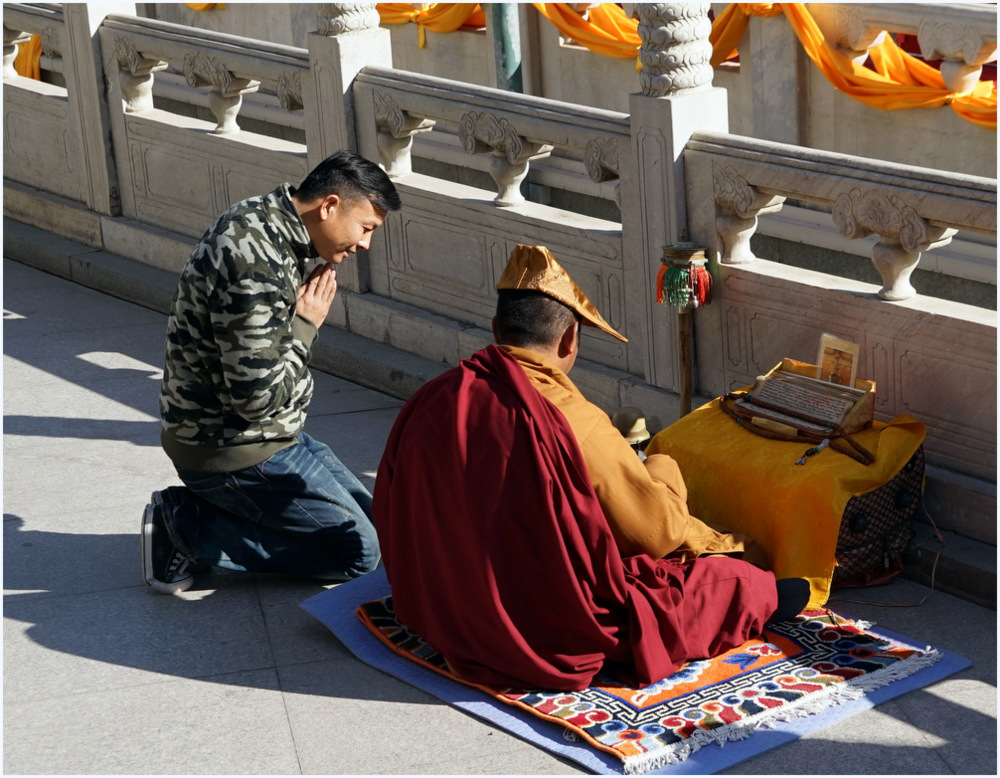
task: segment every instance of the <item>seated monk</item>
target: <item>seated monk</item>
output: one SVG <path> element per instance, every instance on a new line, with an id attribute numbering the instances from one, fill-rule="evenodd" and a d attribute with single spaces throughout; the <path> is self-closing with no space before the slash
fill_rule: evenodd
<path id="1" fill-rule="evenodd" d="M 502 687 L 578 690 L 589 686 L 602 668 L 627 684 L 647 685 L 674 673 L 685 661 L 711 657 L 741 644 L 771 621 L 790 619 L 806 605 L 810 589 L 804 579 L 786 579 L 777 586 L 774 575 L 736 557 L 745 547 L 739 538 L 712 529 L 688 513 L 685 487 L 676 463 L 666 455 L 652 455 L 642 462 L 602 410 L 587 401 L 567 376 L 578 354 L 580 323 L 595 326 L 622 340 L 544 247 L 517 246 L 497 286 L 499 297 L 492 330 L 499 346 L 489 346 L 422 387 L 402 408 L 388 440 L 375 482 L 373 513 L 397 618 L 441 652 L 457 675 L 470 682 Z"/>

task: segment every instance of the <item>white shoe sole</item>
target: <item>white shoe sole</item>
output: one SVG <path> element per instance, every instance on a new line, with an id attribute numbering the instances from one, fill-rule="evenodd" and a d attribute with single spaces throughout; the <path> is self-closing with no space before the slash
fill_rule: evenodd
<path id="1" fill-rule="evenodd" d="M 165 594 L 173 594 L 185 591 L 194 584 L 193 575 L 174 583 L 168 583 L 160 581 L 153 576 L 152 541 L 153 523 L 151 513 L 154 508 L 153 504 L 148 504 L 144 510 L 140 528 L 143 578 L 146 584 L 151 587 L 154 591 Z"/>

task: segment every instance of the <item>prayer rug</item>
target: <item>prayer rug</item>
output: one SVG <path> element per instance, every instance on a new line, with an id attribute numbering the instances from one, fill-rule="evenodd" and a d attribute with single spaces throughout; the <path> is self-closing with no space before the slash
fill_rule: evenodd
<path id="1" fill-rule="evenodd" d="M 450 673 L 446 662 L 433 648 L 395 619 L 383 569 L 375 572 L 317 595 L 301 605 L 326 625 L 363 661 L 554 752 L 574 760 L 599 773 L 709 773 L 724 769 L 815 729 L 963 669 L 971 664 L 964 657 L 913 642 L 827 611 L 809 611 L 794 622 L 770 627 L 764 635 L 711 660 L 690 662 L 672 676 L 642 689 L 622 687 L 609 677 L 580 692 L 500 689 L 465 683 Z"/>

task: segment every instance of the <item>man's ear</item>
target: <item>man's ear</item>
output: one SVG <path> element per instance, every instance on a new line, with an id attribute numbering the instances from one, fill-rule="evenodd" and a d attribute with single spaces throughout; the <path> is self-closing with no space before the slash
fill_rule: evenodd
<path id="1" fill-rule="evenodd" d="M 562 358 L 570 356 L 578 351 L 578 337 L 579 323 L 574 321 L 571 325 L 568 326 L 560 338 L 558 354 Z"/>
<path id="2" fill-rule="evenodd" d="M 318 210 L 318 214 L 321 220 L 325 220 L 335 215 L 342 201 L 338 194 L 329 194 L 321 200 Z"/>

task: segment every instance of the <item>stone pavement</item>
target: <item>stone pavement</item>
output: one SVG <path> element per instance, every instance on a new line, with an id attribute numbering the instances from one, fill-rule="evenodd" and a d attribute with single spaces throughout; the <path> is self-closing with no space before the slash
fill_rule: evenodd
<path id="1" fill-rule="evenodd" d="M 3 769 L 10 774 L 577 774 L 576 767 L 356 661 L 331 634 L 297 605 L 323 588 L 318 582 L 246 574 L 208 575 L 180 597 L 155 595 L 141 582 L 138 534 L 140 515 L 151 491 L 178 482 L 158 443 L 157 399 L 165 316 L 7 259 L 3 263 L 4 506 Z M 892 608 L 842 603 L 841 609 L 897 632 L 966 655 L 974 665 L 959 674 L 814 733 L 733 768 L 733 774 L 996 774 L 996 612 L 936 591 L 918 608 Z M 370 485 L 400 400 L 317 371 L 316 393 L 307 429 L 335 450 Z M 919 601 L 926 589 L 907 580 L 853 594 L 856 598 L 891 603 Z M 326 327 L 320 339 L 336 342 L 336 332 Z"/>

